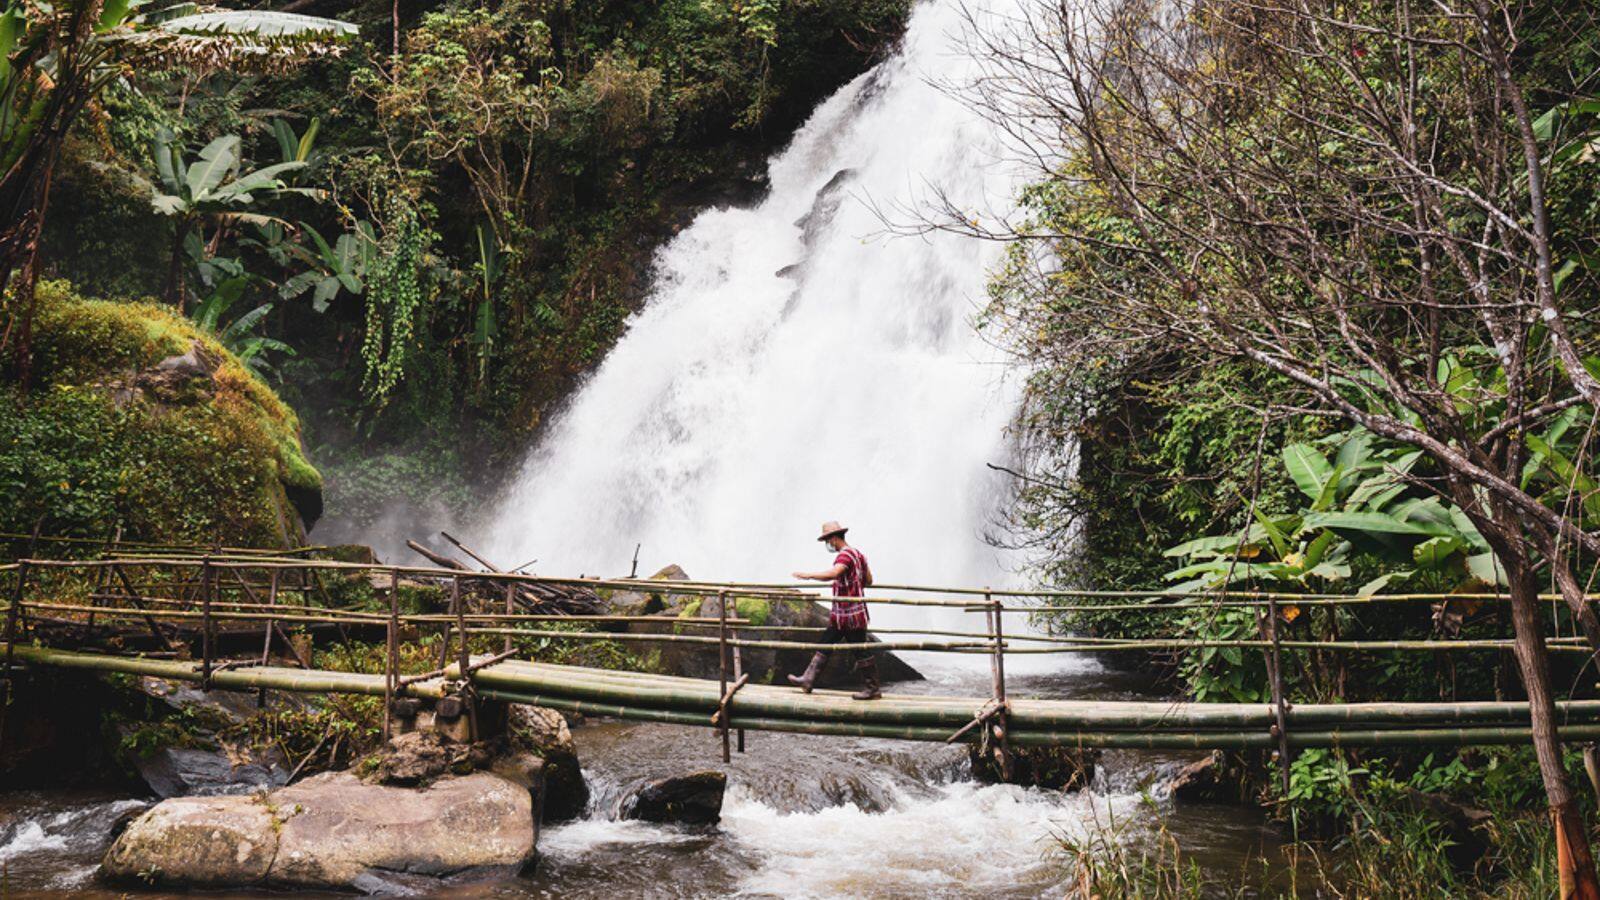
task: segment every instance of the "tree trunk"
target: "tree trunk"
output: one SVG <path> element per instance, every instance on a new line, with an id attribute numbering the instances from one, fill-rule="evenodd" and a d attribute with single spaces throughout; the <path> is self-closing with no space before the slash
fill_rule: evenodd
<path id="1" fill-rule="evenodd" d="M 1557 736 L 1545 638 L 1539 614 L 1538 588 L 1526 556 L 1514 553 L 1500 554 L 1510 585 L 1510 603 L 1517 659 L 1529 705 L 1532 739 L 1556 832 L 1563 899 L 1600 900 L 1600 890 L 1586 828 L 1563 764 L 1560 743 Z"/>
<path id="2" fill-rule="evenodd" d="M 184 305 L 185 293 L 182 282 L 182 260 L 184 240 L 187 232 L 187 221 L 181 218 L 174 221 L 174 232 L 170 254 L 165 295 L 167 302 L 177 308 L 180 313 L 185 313 Z"/>
<path id="3" fill-rule="evenodd" d="M 59 156 L 60 141 L 47 149 L 39 179 L 33 187 L 35 199 L 10 237 L 16 243 L 7 247 L 6 268 L 0 278 L 0 293 L 8 287 L 7 282 L 14 271 L 18 276 L 13 292 L 12 307 L 20 312 L 15 321 L 5 323 L 5 341 L 0 341 L 0 351 L 10 345 L 18 384 L 24 393 L 30 390 L 32 377 L 32 332 L 37 303 L 36 290 L 38 278 L 38 251 L 53 178 L 53 171 Z"/>

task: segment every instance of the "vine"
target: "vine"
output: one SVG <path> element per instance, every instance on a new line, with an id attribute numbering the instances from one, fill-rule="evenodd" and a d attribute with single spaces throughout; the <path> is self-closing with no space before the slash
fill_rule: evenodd
<path id="1" fill-rule="evenodd" d="M 422 267 L 429 237 L 414 206 L 403 199 L 391 198 L 387 204 L 387 221 L 378 249 L 378 256 L 367 285 L 366 322 L 361 351 L 364 366 L 363 391 L 369 403 L 381 408 L 404 375 L 415 345 L 416 316 L 425 299 Z"/>

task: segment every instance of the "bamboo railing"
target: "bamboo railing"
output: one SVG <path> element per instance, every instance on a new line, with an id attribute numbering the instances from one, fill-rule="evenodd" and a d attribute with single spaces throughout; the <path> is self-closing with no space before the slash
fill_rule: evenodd
<path id="1" fill-rule="evenodd" d="M 316 560 L 314 547 L 281 553 L 242 549 L 169 548 L 173 553 L 137 552 L 92 559 L 27 558 L 0 565 L 0 583 L 11 582 L 5 602 L 6 690 L 15 664 L 160 676 L 218 689 L 369 694 L 385 698 L 385 730 L 396 699 L 463 696 L 471 713 L 477 699 L 534 703 L 572 712 L 716 728 L 727 759 L 733 734 L 753 730 L 981 743 L 1009 770 L 1013 748 L 1048 746 L 1127 748 L 1276 748 L 1285 760 L 1290 749 L 1321 746 L 1515 743 L 1529 740 L 1527 705 L 1508 702 L 1289 704 L 1282 693 L 1281 654 L 1292 649 L 1343 652 L 1502 652 L 1512 648 L 1510 639 L 1292 640 L 1281 635 L 1279 606 L 1328 607 L 1447 601 L 1500 602 L 1502 594 L 1408 594 L 1365 597 L 1277 592 L 1232 592 L 1225 598 L 1140 591 L 1013 590 L 901 585 L 876 586 L 868 604 L 945 608 L 984 616 L 977 628 L 878 628 L 888 639 L 860 647 L 872 652 L 915 651 L 988 655 L 992 689 L 988 697 L 893 696 L 865 703 L 828 690 L 809 694 L 752 682 L 741 669 L 741 650 L 806 651 L 836 647 L 806 638 L 821 627 L 757 624 L 730 611 L 735 597 L 795 602 L 827 600 L 816 585 L 609 578 L 560 578 L 522 573 Z M 1159 652 L 1205 648 L 1262 650 L 1274 660 L 1274 703 L 1253 704 L 1047 700 L 1018 697 L 1006 687 L 1007 654 Z M 1171 615 L 1224 607 L 1255 609 L 1262 624 L 1258 639 L 1215 640 L 1175 637 L 1139 639 L 1005 632 L 1005 612 L 1134 610 Z M 516 638 L 579 642 L 674 644 L 717 648 L 720 678 L 713 681 L 552 665 L 516 659 Z M 529 584 L 717 599 L 716 613 L 676 618 L 516 612 L 514 595 Z M 382 674 L 319 671 L 297 655 L 295 666 L 270 665 L 274 646 L 292 647 L 289 630 L 310 628 L 361 629 L 384 643 Z M 52 627 L 104 628 L 130 625 L 148 630 L 158 649 L 144 655 L 89 653 L 37 645 Z M 1563 738 L 1600 739 L 1600 700 L 1569 700 L 1556 707 Z M 413 630 L 440 637 L 434 672 L 400 672 L 401 634 Z M 385 609 L 334 606 L 319 576 L 368 580 Z M 398 599 L 407 580 L 442 586 L 450 601 L 442 612 L 403 612 Z M 216 649 L 221 630 L 261 629 L 261 653 L 225 659 Z M 592 627 L 645 621 L 672 627 L 669 633 L 632 633 Z M 1557 635 L 1548 640 L 1552 651 L 1591 653 L 1582 639 Z M 488 586 L 502 593 L 471 608 L 462 583 Z M 495 656 L 472 653 L 472 640 L 501 642 Z M 159 658 L 191 652 L 199 644 L 198 659 Z M 73 590 L 51 583 L 77 579 Z M 198 629 L 197 641 L 178 637 Z"/>

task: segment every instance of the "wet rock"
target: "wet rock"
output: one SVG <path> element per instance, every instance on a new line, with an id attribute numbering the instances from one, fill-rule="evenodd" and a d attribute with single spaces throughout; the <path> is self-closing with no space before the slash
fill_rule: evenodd
<path id="1" fill-rule="evenodd" d="M 185 796 L 247 793 L 264 788 L 278 787 L 287 783 L 289 772 L 283 765 L 281 755 L 272 750 L 253 755 L 247 760 L 231 756 L 227 751 L 195 748 L 167 747 L 134 759 L 135 768 L 148 787 L 160 798 Z"/>
<path id="2" fill-rule="evenodd" d="M 677 596 L 640 591 L 616 591 L 604 597 L 609 615 L 640 616 L 654 615 L 669 607 L 678 608 L 692 598 L 687 596 Z M 665 581 L 688 581 L 690 576 L 680 567 L 673 563 L 650 576 L 648 580 Z"/>
<path id="3" fill-rule="evenodd" d="M 719 821 L 726 785 L 726 775 L 721 771 L 708 770 L 681 776 L 661 779 L 647 783 L 623 801 L 622 818 L 662 823 L 674 823 L 690 825 L 709 825 Z"/>
<path id="4" fill-rule="evenodd" d="M 489 773 L 442 779 L 420 790 L 366 784 L 348 773 L 327 773 L 273 793 L 270 798 L 283 822 L 269 881 L 273 885 L 301 887 L 359 888 L 389 872 L 444 876 L 470 871 L 517 870 L 534 854 L 534 830 L 531 798 L 525 787 Z"/>
<path id="5" fill-rule="evenodd" d="M 349 772 L 327 773 L 263 795 L 167 799 L 133 821 L 114 842 L 102 863 L 102 876 L 119 883 L 138 882 L 189 888 L 241 887 L 264 884 L 273 887 L 382 891 L 399 881 L 415 885 L 418 875 L 434 878 L 499 874 L 517 871 L 535 856 L 535 833 L 531 797 L 527 787 L 488 772 L 437 780 L 424 789 L 368 784 Z"/>
<path id="6" fill-rule="evenodd" d="M 490 755 L 484 746 L 452 741 L 436 731 L 416 731 L 396 736 L 363 763 L 369 781 L 379 784 L 412 787 L 426 784 L 447 775 L 465 775 L 489 762 Z"/>
<path id="7" fill-rule="evenodd" d="M 583 815 L 589 803 L 590 791 L 582 772 L 569 728 L 563 714 L 550 709 L 520 704 L 511 705 L 508 715 L 508 728 L 513 746 L 530 751 L 542 760 L 543 796 L 543 820 L 549 822 L 568 820 Z"/>
<path id="8" fill-rule="evenodd" d="M 247 746 L 222 736 L 225 730 L 258 712 L 255 695 L 249 692 L 222 691 L 204 692 L 189 684 L 144 676 L 134 682 L 136 689 L 171 714 L 139 725 L 124 726 L 121 730 L 128 762 L 152 793 L 161 798 L 242 793 L 280 786 L 288 782 L 289 772 L 280 750 Z"/>
<path id="9" fill-rule="evenodd" d="M 1211 755 L 1186 765 L 1179 769 L 1168 785 L 1170 795 L 1177 803 L 1245 803 L 1250 799 L 1251 791 L 1247 769 L 1242 760 L 1236 755 L 1215 750 Z"/>
<path id="10" fill-rule="evenodd" d="M 1010 751 L 1012 760 L 1011 775 L 1006 778 L 999 760 L 997 747 L 973 744 L 969 749 L 969 760 L 976 780 L 988 783 L 1008 783 L 1066 792 L 1075 792 L 1087 786 L 1093 778 L 1100 753 L 1096 750 L 1088 750 L 1065 746 L 1033 747 L 1012 747 Z"/>
<path id="11" fill-rule="evenodd" d="M 233 796 L 229 797 L 189 797 L 164 800 L 131 822 L 114 842 L 102 862 L 101 874 L 109 880 L 179 887 L 216 888 L 264 883 L 278 846 L 277 824 L 267 803 L 260 797 Z"/>

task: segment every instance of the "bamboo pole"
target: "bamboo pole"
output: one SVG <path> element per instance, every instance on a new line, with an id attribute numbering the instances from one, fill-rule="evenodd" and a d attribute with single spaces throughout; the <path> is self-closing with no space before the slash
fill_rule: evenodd
<path id="1" fill-rule="evenodd" d="M 1265 733 L 1217 732 L 1043 732 L 1015 730 L 1010 738 L 1018 746 L 1067 746 L 1112 749 L 1257 749 L 1271 746 L 1272 738 Z M 1384 731 L 1300 732 L 1293 735 L 1296 747 L 1448 745 L 1484 745 L 1518 743 L 1528 740 L 1528 729 L 1509 728 Z M 782 719 L 741 714 L 729 718 L 730 727 L 822 735 L 842 735 L 942 742 L 949 737 L 948 731 L 928 726 Z M 587 715 L 706 727 L 709 723 L 703 717 L 683 712 L 610 703 L 575 700 L 568 697 L 485 688 L 483 696 L 508 702 L 527 703 Z M 1574 740 L 1600 736 L 1600 724 L 1561 728 L 1562 738 Z"/>
<path id="2" fill-rule="evenodd" d="M 464 621 L 464 605 L 459 595 L 459 577 L 452 580 L 452 598 L 457 618 L 456 626 L 459 636 L 458 671 L 462 673 L 463 682 L 461 694 L 465 704 L 471 739 L 477 741 L 479 734 L 476 697 L 473 683 L 468 676 L 470 669 L 470 636 Z"/>
<path id="3" fill-rule="evenodd" d="M 442 670 L 449 661 L 449 650 L 451 631 L 454 626 L 461 602 L 460 583 L 459 574 L 451 575 L 449 599 L 447 610 L 450 617 L 446 622 L 442 634 L 438 666 Z"/>
<path id="4" fill-rule="evenodd" d="M 739 646 L 734 646 L 732 650 L 733 672 L 736 681 L 742 684 L 748 679 L 743 671 L 740 650 Z M 740 727 L 737 731 L 737 751 L 741 754 L 746 753 L 746 730 Z"/>
<path id="5" fill-rule="evenodd" d="M 204 691 L 211 690 L 213 640 L 212 627 L 212 611 L 211 607 L 213 586 L 213 577 L 208 557 L 202 564 L 201 577 L 202 626 L 202 669 L 201 686 Z"/>
<path id="6" fill-rule="evenodd" d="M 515 606 L 516 586 L 508 584 L 505 591 L 505 615 L 508 617 L 515 615 Z M 502 652 L 507 654 L 511 653 L 513 646 L 513 635 L 507 634 L 504 639 L 503 648 Z"/>
<path id="7" fill-rule="evenodd" d="M 988 615 L 991 631 L 990 637 L 993 643 L 993 652 L 991 658 L 993 700 L 995 705 L 993 715 L 988 718 L 986 725 L 991 736 L 996 741 L 1002 780 L 1009 783 L 1014 780 L 1014 768 L 1010 750 L 1005 679 L 1004 674 L 1004 642 L 1002 620 L 1003 612 L 998 601 L 986 592 L 985 603 L 991 607 Z"/>
<path id="8" fill-rule="evenodd" d="M 723 592 L 718 594 L 719 628 L 719 695 L 723 698 L 721 702 L 725 705 L 728 701 L 729 659 L 729 650 L 727 626 L 727 593 Z M 725 718 L 719 726 L 722 746 L 722 755 L 724 764 L 731 762 L 730 741 L 730 732 Z"/>
<path id="9" fill-rule="evenodd" d="M 308 670 L 269 666 L 218 670 L 212 674 L 214 688 L 224 690 L 251 690 L 263 687 L 278 691 L 308 693 L 344 693 L 381 697 L 384 692 L 383 677 L 377 674 Z M 198 683 L 201 677 L 198 664 L 191 661 L 167 660 L 114 656 L 18 645 L 15 657 L 31 664 L 85 670 L 141 675 Z M 439 695 L 438 686 L 414 685 L 404 689 L 407 696 L 430 697 Z"/>
<path id="10" fill-rule="evenodd" d="M 276 619 L 269 619 L 263 629 L 263 645 L 260 664 L 264 666 L 269 663 L 272 638 L 276 624 Z M 278 599 L 279 583 L 279 574 L 276 570 L 270 573 L 270 582 L 268 590 L 268 601 L 269 607 L 275 607 Z M 258 707 L 265 707 L 267 699 L 266 689 L 262 689 L 257 692 Z"/>
<path id="11" fill-rule="evenodd" d="M 653 593 L 714 595 L 719 589 L 747 596 L 768 596 L 792 600 L 823 600 L 814 585 L 783 583 L 683 581 L 660 581 L 632 578 L 563 578 L 525 573 L 471 573 L 474 579 L 619 588 Z M 268 551 L 264 554 L 234 553 L 237 548 L 224 548 L 208 553 L 214 564 L 252 568 L 286 567 L 308 572 L 336 570 L 355 571 L 387 570 L 390 566 L 329 560 L 286 560 L 284 554 L 302 551 Z M 1232 594 L 1236 599 L 1265 601 L 1270 598 L 1300 604 L 1326 600 L 1343 602 L 1472 600 L 1503 601 L 1508 596 L 1498 592 L 1451 594 L 1418 592 L 1358 598 L 1340 594 L 1251 591 Z M 1040 598 L 1131 598 L 1208 600 L 1208 592 L 1165 592 L 1157 590 L 987 589 L 992 596 Z M 879 585 L 879 591 L 946 594 L 953 596 L 984 596 L 985 589 L 922 585 Z M 973 601 L 946 601 L 878 596 L 865 602 L 885 604 L 936 605 L 972 609 L 983 608 Z M 194 566 L 203 557 L 151 556 L 118 560 L 149 566 L 178 567 Z M 112 561 L 105 560 L 54 560 L 29 558 L 38 566 L 89 568 Z M 404 573 L 448 577 L 457 570 L 433 567 L 400 567 Z M 1051 611 L 1051 606 L 1023 606 L 1008 611 Z M 1539 594 L 1540 601 L 1565 602 L 1559 594 Z M 1600 600 L 1600 594 L 1588 594 L 1585 599 Z M 1084 611 L 1106 608 L 1092 605 Z"/>
<path id="12" fill-rule="evenodd" d="M 1067 727 L 1098 729 L 1174 729 L 1243 728 L 1264 731 L 1273 723 L 1274 709 L 1270 704 L 1194 704 L 1124 701 L 1008 700 L 1014 729 L 1045 730 Z M 607 700 L 625 699 L 636 705 L 667 705 L 690 703 L 694 708 L 711 710 L 718 699 L 711 682 L 508 660 L 497 672 L 480 679 L 482 685 L 549 694 L 568 693 L 580 699 Z M 741 704 L 763 715 L 859 718 L 863 716 L 900 723 L 958 726 L 966 724 L 985 703 L 984 699 L 890 695 L 869 705 L 851 701 L 843 692 L 821 692 L 808 697 L 775 686 L 751 685 L 741 693 Z M 1358 704 L 1348 708 L 1336 705 L 1292 707 L 1293 720 L 1308 728 L 1392 721 L 1419 727 L 1428 720 L 1460 723 L 1526 720 L 1526 705 L 1511 703 L 1440 703 L 1432 704 Z M 1569 701 L 1559 706 L 1563 720 L 1569 723 L 1600 721 L 1600 701 Z"/>
<path id="13" fill-rule="evenodd" d="M 392 570 L 391 575 L 388 602 L 388 620 L 386 624 L 384 676 L 385 691 L 384 702 L 383 736 L 386 741 L 392 737 L 393 726 L 392 721 L 398 671 L 398 625 L 399 573 Z"/>

